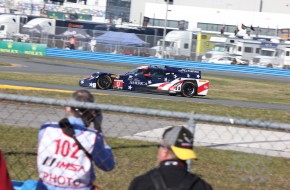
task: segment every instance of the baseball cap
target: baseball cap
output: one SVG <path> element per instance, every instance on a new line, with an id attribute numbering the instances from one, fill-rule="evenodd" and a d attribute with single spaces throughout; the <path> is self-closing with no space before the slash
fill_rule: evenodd
<path id="1" fill-rule="evenodd" d="M 182 160 L 195 159 L 196 157 L 196 155 L 194 151 L 193 150 L 193 135 L 186 127 L 182 126 L 174 126 L 165 130 L 163 134 L 163 140 L 166 145 L 169 146 L 176 156 L 178 158 Z"/>

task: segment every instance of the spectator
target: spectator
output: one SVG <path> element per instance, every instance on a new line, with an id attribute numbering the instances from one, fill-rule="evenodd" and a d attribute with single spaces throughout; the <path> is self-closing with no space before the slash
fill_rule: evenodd
<path id="1" fill-rule="evenodd" d="M 232 62 L 230 63 L 235 65 L 238 64 L 238 62 L 236 58 L 233 58 Z"/>
<path id="2" fill-rule="evenodd" d="M 76 39 L 73 35 L 69 40 L 70 45 L 70 49 L 74 50 L 76 47 Z"/>
<path id="3" fill-rule="evenodd" d="M 67 44 L 65 44 L 65 49 L 68 50 L 70 50 L 70 44 L 65 43 Z"/>
<path id="4" fill-rule="evenodd" d="M 93 37 L 90 42 L 91 52 L 94 52 L 95 51 L 96 41 L 95 37 Z"/>
<path id="5" fill-rule="evenodd" d="M 155 56 L 157 58 L 162 58 L 162 54 L 160 50 L 157 50 Z"/>
<path id="6" fill-rule="evenodd" d="M 13 190 L 12 182 L 11 182 L 9 174 L 7 168 L 6 163 L 4 157 L 4 156 L 1 151 L 0 149 L 0 189 L 3 190 Z"/>
<path id="7" fill-rule="evenodd" d="M 168 189 L 199 190 L 212 190 L 212 186 L 195 174 L 188 172 L 186 160 L 193 159 L 197 157 L 193 151 L 193 136 L 191 132 L 186 128 L 182 126 L 174 126 L 176 127 L 171 127 L 165 130 L 163 134 L 162 141 L 158 149 L 158 154 L 157 159 L 160 166 L 142 175 L 135 178 L 131 183 L 128 190 L 164 190 Z"/>
<path id="8" fill-rule="evenodd" d="M 66 107 L 67 118 L 62 119 L 59 123 L 53 123 L 49 122 L 44 124 L 41 128 L 39 132 L 38 151 L 37 162 L 40 180 L 38 181 L 37 188 L 39 190 L 66 190 L 70 189 L 87 190 L 98 189 L 93 184 L 96 177 L 94 173 L 94 168 L 92 162 L 94 162 L 97 167 L 104 171 L 109 171 L 113 169 L 115 164 L 114 157 L 111 149 L 106 142 L 104 136 L 97 131 L 93 130 L 87 128 L 93 120 L 94 122 L 98 116 L 95 110 L 73 107 Z M 94 98 L 90 92 L 86 90 L 80 90 L 73 93 L 72 98 L 73 100 L 83 102 L 94 102 Z"/>

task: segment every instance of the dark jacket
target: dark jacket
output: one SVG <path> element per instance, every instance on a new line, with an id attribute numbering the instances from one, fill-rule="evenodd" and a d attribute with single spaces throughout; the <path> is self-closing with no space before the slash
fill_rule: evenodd
<path id="1" fill-rule="evenodd" d="M 196 181 L 194 182 L 188 190 L 212 190 L 212 189 L 211 185 L 196 175 L 188 172 L 187 170 L 187 166 L 186 162 L 178 160 L 168 160 L 161 163 L 159 168 L 156 168 L 146 173 L 135 178 L 134 179 L 131 183 L 129 187 L 129 190 L 157 190 L 154 186 L 153 180 L 151 178 L 152 172 L 153 174 L 156 170 L 160 172 L 168 189 L 178 189 L 179 186 L 186 177 L 193 178 L 191 179 Z M 160 190 L 164 190 L 162 189 L 157 189 Z"/>

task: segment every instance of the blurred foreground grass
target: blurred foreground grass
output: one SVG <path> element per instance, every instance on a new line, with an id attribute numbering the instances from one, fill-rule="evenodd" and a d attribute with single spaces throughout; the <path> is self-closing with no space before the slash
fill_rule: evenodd
<path id="1" fill-rule="evenodd" d="M 290 188 L 290 182 L 288 178 L 290 175 L 290 171 L 288 167 L 290 164 L 290 159 L 265 156 L 213 149 L 196 147 L 195 150 L 198 155 L 198 160 L 194 160 L 191 167 L 192 172 L 199 174 L 213 185 L 214 189 L 219 190 L 270 190 L 274 189 L 287 190 Z M 155 143 L 115 138 L 108 138 L 107 141 L 112 146 L 116 161 L 116 166 L 114 170 L 110 172 L 104 172 L 96 169 L 97 177 L 97 182 L 102 189 L 113 190 L 126 190 L 130 182 L 135 176 L 143 173 L 156 166 L 156 160 L 157 148 Z M 0 148 L 4 152 L 11 178 L 17 180 L 38 179 L 36 160 L 37 146 L 37 137 L 38 129 L 0 126 Z"/>

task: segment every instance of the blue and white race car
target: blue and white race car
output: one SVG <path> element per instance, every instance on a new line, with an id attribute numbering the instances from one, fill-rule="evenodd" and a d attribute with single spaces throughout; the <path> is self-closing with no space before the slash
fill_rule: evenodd
<path id="1" fill-rule="evenodd" d="M 188 69 L 171 67 L 165 66 L 166 67 L 150 66 L 140 66 L 133 70 L 128 72 L 123 75 L 118 75 L 110 73 L 98 72 L 91 75 L 80 80 L 79 85 L 83 87 L 89 87 L 99 89 L 109 89 L 128 90 L 132 91 L 136 90 L 145 91 L 153 91 L 164 92 L 170 95 L 180 95 L 186 97 L 200 96 L 204 96 L 207 94 L 209 87 L 209 81 L 201 79 L 201 72 L 193 69 Z"/>

